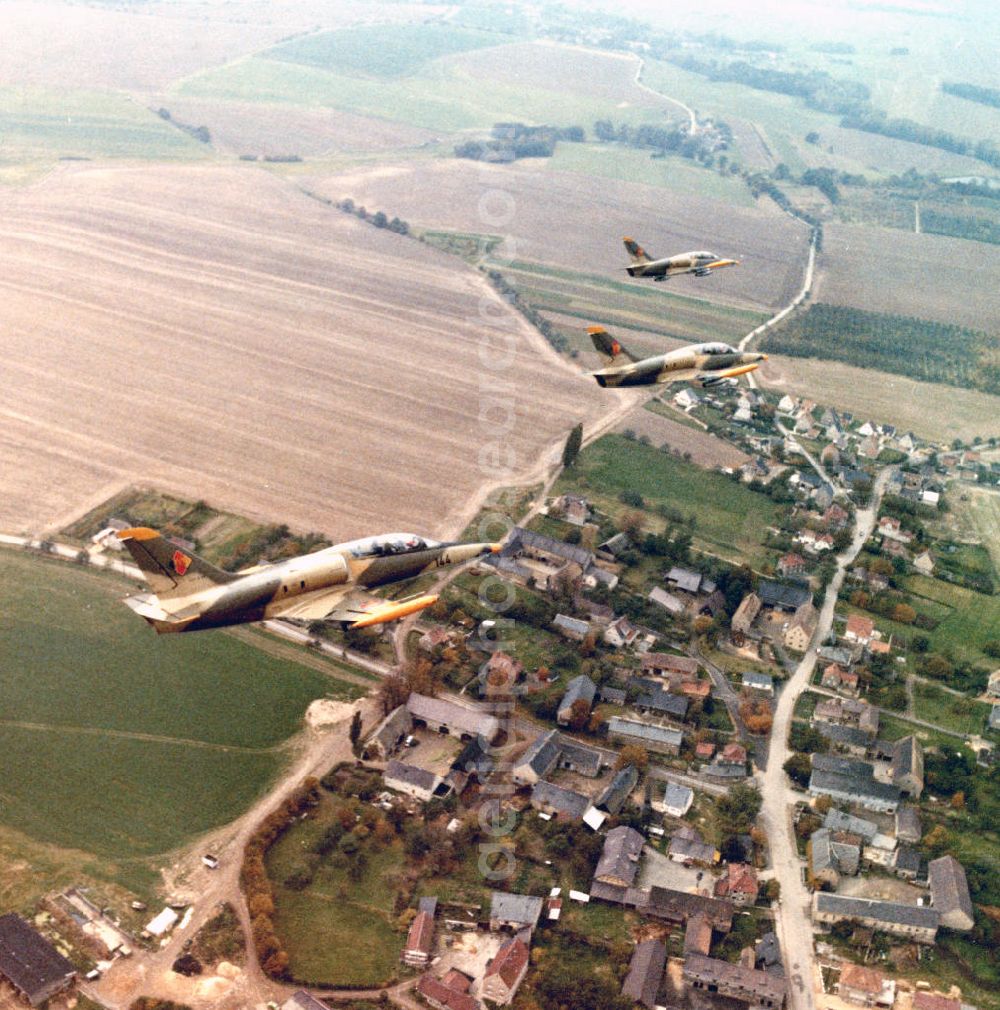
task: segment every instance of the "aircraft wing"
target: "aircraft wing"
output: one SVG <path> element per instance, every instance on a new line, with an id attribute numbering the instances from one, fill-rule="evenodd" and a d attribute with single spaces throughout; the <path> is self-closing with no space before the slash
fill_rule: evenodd
<path id="1" fill-rule="evenodd" d="M 322 590 L 288 601 L 288 606 L 273 616 L 302 621 L 327 620 L 361 628 L 396 620 L 430 606 L 439 599 L 435 594 L 413 597 L 403 600 L 389 600 L 346 585 Z"/>
<path id="2" fill-rule="evenodd" d="M 757 363 L 750 363 L 736 366 L 726 369 L 698 372 L 690 377 L 692 384 L 703 387 L 715 385 L 727 379 L 734 378 L 753 371 L 759 367 Z"/>
<path id="3" fill-rule="evenodd" d="M 658 381 L 661 383 L 686 382 L 690 382 L 696 379 L 699 374 L 698 370 L 694 368 L 688 368 L 686 369 L 680 369 L 664 372 Z"/>

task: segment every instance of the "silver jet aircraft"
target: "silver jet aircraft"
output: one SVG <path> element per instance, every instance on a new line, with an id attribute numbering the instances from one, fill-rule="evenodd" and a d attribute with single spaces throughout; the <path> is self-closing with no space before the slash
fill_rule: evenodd
<path id="1" fill-rule="evenodd" d="M 379 598 L 367 590 L 412 578 L 426 572 L 500 551 L 499 543 L 442 543 L 406 533 L 379 535 L 344 543 L 301 556 L 232 573 L 221 570 L 194 554 L 173 544 L 155 530 L 137 526 L 118 533 L 153 592 L 127 598 L 124 602 L 160 633 L 185 632 L 278 618 L 302 621 L 327 620 L 358 629 L 402 618 L 432 605 L 439 597 L 425 594 L 398 601 Z"/>
<path id="2" fill-rule="evenodd" d="M 692 273 L 696 276 L 706 276 L 714 270 L 739 264 L 737 260 L 720 258 L 710 251 L 695 251 L 678 254 L 667 258 L 652 259 L 639 244 L 629 237 L 625 237 L 623 241 L 631 260 L 631 265 L 625 268 L 630 277 L 651 277 L 656 281 L 660 282 L 679 274 Z"/>
<path id="3" fill-rule="evenodd" d="M 588 331 L 595 347 L 608 364 L 601 370 L 590 373 L 601 387 L 649 385 L 685 381 L 700 387 L 710 387 L 758 369 L 760 361 L 768 360 L 766 354 L 755 352 L 743 352 L 723 342 L 694 344 L 641 360 L 632 354 L 602 327 L 589 327 Z"/>

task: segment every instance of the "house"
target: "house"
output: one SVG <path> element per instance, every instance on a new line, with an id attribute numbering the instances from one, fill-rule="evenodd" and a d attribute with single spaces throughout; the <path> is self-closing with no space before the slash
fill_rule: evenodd
<path id="1" fill-rule="evenodd" d="M 649 601 L 656 604 L 664 609 L 672 615 L 677 616 L 683 614 L 686 610 L 686 605 L 681 599 L 658 586 L 649 593 L 648 598 Z"/>
<path id="2" fill-rule="evenodd" d="M 879 782 L 872 777 L 855 774 L 823 770 L 816 767 L 816 758 L 821 755 L 813 755 L 813 771 L 810 778 L 808 790 L 811 795 L 818 796 L 826 795 L 836 800 L 849 804 L 856 804 L 875 812 L 893 813 L 898 807 L 901 793 L 897 787 Z"/>
<path id="3" fill-rule="evenodd" d="M 683 969 L 683 979 L 694 989 L 722 995 L 745 1003 L 750 1010 L 782 1010 L 786 1000 L 786 984 L 784 978 L 778 975 L 731 963 L 693 952 L 685 958 Z"/>
<path id="4" fill-rule="evenodd" d="M 960 863 L 950 854 L 930 861 L 928 865 L 928 877 L 933 908 L 940 914 L 942 925 L 954 930 L 965 931 L 973 928 L 975 924 L 973 908 L 964 869 Z"/>
<path id="5" fill-rule="evenodd" d="M 736 765 L 741 767 L 745 766 L 747 759 L 747 752 L 745 747 L 735 742 L 731 742 L 724 745 L 724 746 L 715 759 L 718 764 L 725 764 Z"/>
<path id="6" fill-rule="evenodd" d="M 629 538 L 625 533 L 619 532 L 598 546 L 598 555 L 607 555 L 608 559 L 614 559 L 632 549 L 633 546 Z"/>
<path id="7" fill-rule="evenodd" d="M 435 625 L 418 638 L 418 649 L 422 652 L 429 654 L 433 653 L 437 648 L 450 644 L 454 637 L 455 633 L 440 625 Z"/>
<path id="8" fill-rule="evenodd" d="M 519 937 L 514 937 L 502 945 L 493 959 L 488 962 L 483 978 L 481 993 L 483 999 L 498 1005 L 505 1005 L 511 1002 L 527 971 L 529 964 L 529 948 Z"/>
<path id="9" fill-rule="evenodd" d="M 573 589 L 581 583 L 588 585 L 601 584 L 612 590 L 617 584 L 617 576 L 596 565 L 594 553 L 583 547 L 566 543 L 520 527 L 515 527 L 499 554 L 484 559 L 485 563 L 523 584 L 531 582 L 543 591 L 563 591 Z"/>
<path id="10" fill-rule="evenodd" d="M 915 849 L 905 846 L 901 846 L 896 849 L 893 865 L 894 871 L 898 877 L 910 880 L 915 880 L 919 874 L 922 866 L 922 860 L 919 852 Z"/>
<path id="11" fill-rule="evenodd" d="M 693 790 L 686 786 L 669 781 L 663 784 L 663 794 L 658 800 L 657 795 L 659 783 L 655 789 L 651 805 L 654 810 L 675 818 L 681 818 L 687 813 L 693 803 L 694 795 Z"/>
<path id="12" fill-rule="evenodd" d="M 648 891 L 629 895 L 625 904 L 634 907 L 643 915 L 660 919 L 675 924 L 683 924 L 696 915 L 703 915 L 710 923 L 713 929 L 725 933 L 731 929 L 735 906 L 729 901 L 652 885 Z"/>
<path id="13" fill-rule="evenodd" d="M 636 744 L 644 747 L 648 750 L 674 756 L 679 754 L 684 735 L 681 731 L 615 716 L 608 721 L 608 738 L 614 742 L 624 744 Z"/>
<path id="14" fill-rule="evenodd" d="M 697 594 L 700 590 L 708 593 L 714 591 L 715 585 L 711 583 L 711 589 L 703 585 L 703 577 L 700 572 L 688 570 L 678 566 L 674 566 L 669 571 L 666 578 L 668 584 L 671 588 L 678 589 L 691 594 Z"/>
<path id="15" fill-rule="evenodd" d="M 492 688 L 494 693 L 509 694 L 517 683 L 522 673 L 524 668 L 522 663 L 501 650 L 497 650 L 491 654 L 490 658 L 486 664 L 483 676 L 484 683 L 488 689 Z"/>
<path id="16" fill-rule="evenodd" d="M 809 599 L 798 607 L 784 632 L 783 638 L 785 646 L 792 651 L 804 652 L 809 648 L 818 619 L 817 611 Z"/>
<path id="17" fill-rule="evenodd" d="M 864 1007 L 891 1007 L 895 999 L 895 981 L 887 978 L 876 969 L 850 963 L 844 963 L 837 986 L 837 993 L 845 1002 Z"/>
<path id="18" fill-rule="evenodd" d="M 557 766 L 561 769 L 570 771 L 589 778 L 594 778 L 598 777 L 605 762 L 601 752 L 585 745 L 576 743 L 569 738 L 559 736 L 556 741 L 559 747 Z"/>
<path id="19" fill-rule="evenodd" d="M 632 887 L 639 868 L 639 863 L 645 841 L 642 835 L 633 828 L 623 825 L 611 830 L 607 833 L 601 855 L 594 873 L 594 880 L 603 883 L 626 888 Z"/>
<path id="20" fill-rule="evenodd" d="M 365 742 L 365 752 L 369 759 L 385 761 L 400 745 L 413 728 L 413 723 L 408 709 L 401 705 L 388 714 L 371 733 Z"/>
<path id="21" fill-rule="evenodd" d="M 327 1006 L 311 995 L 303 990 L 298 990 L 281 1005 L 281 1010 L 328 1010 Z"/>
<path id="22" fill-rule="evenodd" d="M 718 862 L 720 857 L 719 851 L 704 841 L 696 829 L 688 825 L 683 825 L 671 838 L 668 848 L 668 856 L 671 860 L 688 866 L 696 864 L 710 866 Z"/>
<path id="23" fill-rule="evenodd" d="M 874 738 L 878 733 L 880 722 L 878 709 L 870 704 L 855 699 L 838 697 L 820 700 L 813 713 L 813 723 L 827 722 L 858 729 L 869 738 Z"/>
<path id="24" fill-rule="evenodd" d="M 480 1010 L 479 1003 L 468 991 L 471 980 L 454 969 L 450 969 L 442 979 L 437 979 L 427 972 L 421 976 L 416 987 L 418 994 L 424 998 L 429 1005 L 437 1010 Z"/>
<path id="25" fill-rule="evenodd" d="M 589 797 L 564 787 L 542 780 L 533 785 L 530 803 L 533 808 L 547 814 L 575 821 L 581 819 L 591 804 Z"/>
<path id="26" fill-rule="evenodd" d="M 755 961 L 754 965 L 757 969 L 783 975 L 780 947 L 776 934 L 772 931 L 765 933 L 755 944 Z"/>
<path id="27" fill-rule="evenodd" d="M 515 763 L 512 772 L 513 781 L 519 786 L 532 785 L 547 776 L 557 764 L 560 751 L 558 731 L 554 729 L 539 735 Z"/>
<path id="28" fill-rule="evenodd" d="M 641 657 L 641 667 L 643 674 L 652 674 L 662 677 L 667 677 L 674 674 L 693 679 L 697 677 L 699 664 L 696 659 L 664 653 L 647 653 Z"/>
<path id="29" fill-rule="evenodd" d="M 810 876 L 815 885 L 826 885 L 834 889 L 838 886 L 842 875 L 855 875 L 860 867 L 861 855 L 861 837 L 842 831 L 836 831 L 823 827 L 813 832 L 807 844 L 807 861 Z"/>
<path id="30" fill-rule="evenodd" d="M 918 991 L 913 996 L 913 1010 L 961 1010 L 962 1004 L 958 998 L 950 998 L 937 993 Z"/>
<path id="31" fill-rule="evenodd" d="M 714 890 L 715 897 L 722 898 L 727 898 L 738 905 L 752 905 L 756 902 L 758 893 L 758 885 L 756 871 L 751 865 L 740 863 L 728 863 L 724 874 L 716 883 Z"/>
<path id="32" fill-rule="evenodd" d="M 577 495 L 565 494 L 554 498 L 549 507 L 549 514 L 562 519 L 569 523 L 578 526 L 584 525 L 590 518 L 590 511 L 589 504 L 586 498 Z"/>
<path id="33" fill-rule="evenodd" d="M 896 742 L 893 748 L 891 767 L 891 782 L 907 795 L 919 798 L 924 787 L 922 747 L 916 737 L 911 735 Z"/>
<path id="34" fill-rule="evenodd" d="M 914 557 L 912 564 L 915 570 L 924 576 L 931 576 L 935 568 L 935 564 L 930 552 L 926 550 Z"/>
<path id="35" fill-rule="evenodd" d="M 660 940 L 647 940 L 637 944 L 632 956 L 628 973 L 622 987 L 622 994 L 651 1009 L 657 1006 L 657 996 L 664 977 L 667 958 L 666 945 Z"/>
<path id="36" fill-rule="evenodd" d="M 434 915 L 424 911 L 418 911 L 410 926 L 402 954 L 402 959 L 406 964 L 414 966 L 423 966 L 429 962 L 433 949 L 434 925 Z"/>
<path id="37" fill-rule="evenodd" d="M 774 685 L 773 678 L 769 675 L 751 671 L 744 671 L 742 675 L 742 687 L 746 689 L 755 690 L 766 694 L 773 695 L 774 691 Z"/>
<path id="38" fill-rule="evenodd" d="M 629 764 L 617 771 L 607 786 L 599 795 L 594 804 L 597 809 L 612 815 L 617 815 L 625 805 L 637 785 L 639 776 L 638 770 L 633 765 Z"/>
<path id="39" fill-rule="evenodd" d="M 443 796 L 450 790 L 440 776 L 432 772 L 398 760 L 389 760 L 383 777 L 386 788 L 408 795 L 423 802 L 427 802 L 436 795 Z"/>
<path id="40" fill-rule="evenodd" d="M 873 739 L 858 727 L 836 723 L 816 721 L 814 715 L 814 726 L 818 732 L 832 743 L 835 749 L 862 758 L 867 756 L 873 745 Z"/>
<path id="41" fill-rule="evenodd" d="M 989 696 L 1000 698 L 1000 669 L 991 672 L 988 679 L 987 692 Z"/>
<path id="42" fill-rule="evenodd" d="M 710 741 L 699 741 L 695 747 L 695 755 L 696 759 L 706 761 L 711 759 L 715 751 L 715 744 Z"/>
<path id="43" fill-rule="evenodd" d="M 33 1006 L 39 1006 L 57 994 L 70 988 L 76 978 L 76 968 L 27 922 L 15 913 L 8 913 L 0 917 L 0 977 L 6 980 L 19 996 Z"/>
<path id="44" fill-rule="evenodd" d="M 899 519 L 891 516 L 882 516 L 879 521 L 877 531 L 883 538 L 893 540 L 905 544 L 909 544 L 913 539 L 913 534 L 908 531 L 903 529 Z"/>
<path id="45" fill-rule="evenodd" d="M 789 552 L 782 556 L 777 563 L 777 570 L 781 575 L 786 577 L 804 574 L 807 568 L 807 561 L 800 555 L 793 552 Z"/>
<path id="46" fill-rule="evenodd" d="M 622 616 L 614 620 L 605 631 L 603 637 L 604 642 L 614 648 L 631 647 L 639 636 L 639 631 L 626 617 Z"/>
<path id="47" fill-rule="evenodd" d="M 795 412 L 798 406 L 798 401 L 787 394 L 782 397 L 777 406 L 777 412 L 784 414 L 791 414 Z"/>
<path id="48" fill-rule="evenodd" d="M 544 902 L 542 897 L 497 891 L 492 891 L 488 928 L 492 931 L 510 930 L 516 932 L 523 929 L 534 930 L 541 915 Z"/>
<path id="49" fill-rule="evenodd" d="M 875 633 L 874 621 L 857 613 L 851 613 L 848 617 L 844 637 L 849 642 L 857 642 L 866 646 L 874 637 Z"/>
<path id="50" fill-rule="evenodd" d="M 406 707 L 412 719 L 414 727 L 424 726 L 434 732 L 451 735 L 466 741 L 481 735 L 487 742 L 493 742 L 500 731 L 500 726 L 497 719 L 483 712 L 443 699 L 412 693 L 406 703 Z"/>
<path id="51" fill-rule="evenodd" d="M 688 707 L 688 702 L 687 698 L 665 691 L 659 687 L 655 689 L 646 691 L 638 697 L 633 706 L 640 712 L 681 722 L 683 721 Z"/>
<path id="52" fill-rule="evenodd" d="M 582 674 L 569 681 L 564 695 L 558 706 L 557 715 L 557 722 L 561 725 L 567 725 L 575 715 L 574 704 L 583 703 L 576 706 L 581 709 L 586 705 L 586 713 L 589 714 L 597 692 L 597 686 L 589 676 Z"/>
<path id="53" fill-rule="evenodd" d="M 849 513 L 837 504 L 833 504 L 821 515 L 821 520 L 827 529 L 838 530 L 845 527 L 849 520 Z"/>
<path id="54" fill-rule="evenodd" d="M 812 900 L 812 920 L 818 924 L 832 924 L 846 920 L 855 920 L 866 926 L 878 931 L 928 944 L 934 943 L 941 917 L 939 912 L 934 908 L 861 898 L 850 897 L 822 892 L 814 892 Z"/>
<path id="55" fill-rule="evenodd" d="M 812 592 L 807 583 L 801 582 L 794 582 L 782 583 L 769 580 L 761 580 L 757 590 L 763 606 L 784 612 L 793 613 L 806 602 L 812 602 Z"/>
<path id="56" fill-rule="evenodd" d="M 900 806 L 896 813 L 896 836 L 900 841 L 916 844 L 922 839 L 922 827 L 920 817 L 916 808 L 911 806 Z"/>
<path id="57" fill-rule="evenodd" d="M 760 611 L 762 604 L 761 598 L 753 591 L 744 596 L 731 621 L 731 630 L 734 638 L 741 642 L 748 634 L 754 622 Z"/>
<path id="58" fill-rule="evenodd" d="M 842 691 L 852 696 L 857 696 L 859 688 L 859 678 L 857 673 L 845 669 L 836 663 L 830 663 L 825 667 L 821 680 L 821 686 L 831 689 Z"/>
<path id="59" fill-rule="evenodd" d="M 552 622 L 552 627 L 563 637 L 573 641 L 582 641 L 590 631 L 590 626 L 588 622 L 559 613 Z"/>
<path id="60" fill-rule="evenodd" d="M 695 391 L 689 387 L 685 387 L 673 396 L 673 402 L 686 411 L 697 407 L 700 402 L 700 399 Z"/>

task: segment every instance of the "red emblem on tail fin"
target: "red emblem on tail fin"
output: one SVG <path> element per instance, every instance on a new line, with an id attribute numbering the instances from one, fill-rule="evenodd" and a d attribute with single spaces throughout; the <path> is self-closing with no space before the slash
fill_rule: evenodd
<path id="1" fill-rule="evenodd" d="M 621 352 L 621 346 L 616 340 L 612 342 L 611 348 L 613 356 L 618 356 Z"/>
<path id="2" fill-rule="evenodd" d="M 174 570 L 179 576 L 183 576 L 188 569 L 191 563 L 191 558 L 186 555 L 179 550 L 175 550 L 172 556 L 172 562 Z"/>

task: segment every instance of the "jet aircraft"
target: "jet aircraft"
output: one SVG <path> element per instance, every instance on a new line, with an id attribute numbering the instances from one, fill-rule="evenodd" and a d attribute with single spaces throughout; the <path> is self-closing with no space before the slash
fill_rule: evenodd
<path id="1" fill-rule="evenodd" d="M 767 354 L 755 352 L 743 352 L 723 342 L 694 344 L 659 355 L 641 360 L 632 354 L 602 327 L 587 328 L 594 346 L 607 362 L 606 368 L 590 373 L 601 387 L 649 385 L 685 381 L 700 387 L 714 386 L 757 369 L 761 361 L 767 360 Z"/>
<path id="2" fill-rule="evenodd" d="M 278 618 L 302 621 L 327 620 L 354 628 L 362 628 L 402 618 L 434 604 L 437 595 L 421 595 L 398 601 L 382 599 L 366 591 L 412 578 L 426 572 L 500 551 L 499 543 L 443 543 L 404 533 L 387 534 L 355 540 L 282 561 L 257 566 L 234 573 L 223 571 L 194 554 L 173 544 L 152 528 L 134 527 L 118 533 L 153 592 L 129 597 L 124 602 L 160 633 L 186 632 Z"/>
<path id="3" fill-rule="evenodd" d="M 651 277 L 658 283 L 678 274 L 692 273 L 696 276 L 706 276 L 714 270 L 724 267 L 738 265 L 738 260 L 720 258 L 713 253 L 706 251 L 695 251 L 678 254 L 667 258 L 651 259 L 642 247 L 631 238 L 625 237 L 623 241 L 632 262 L 630 266 L 624 268 L 631 277 Z"/>

